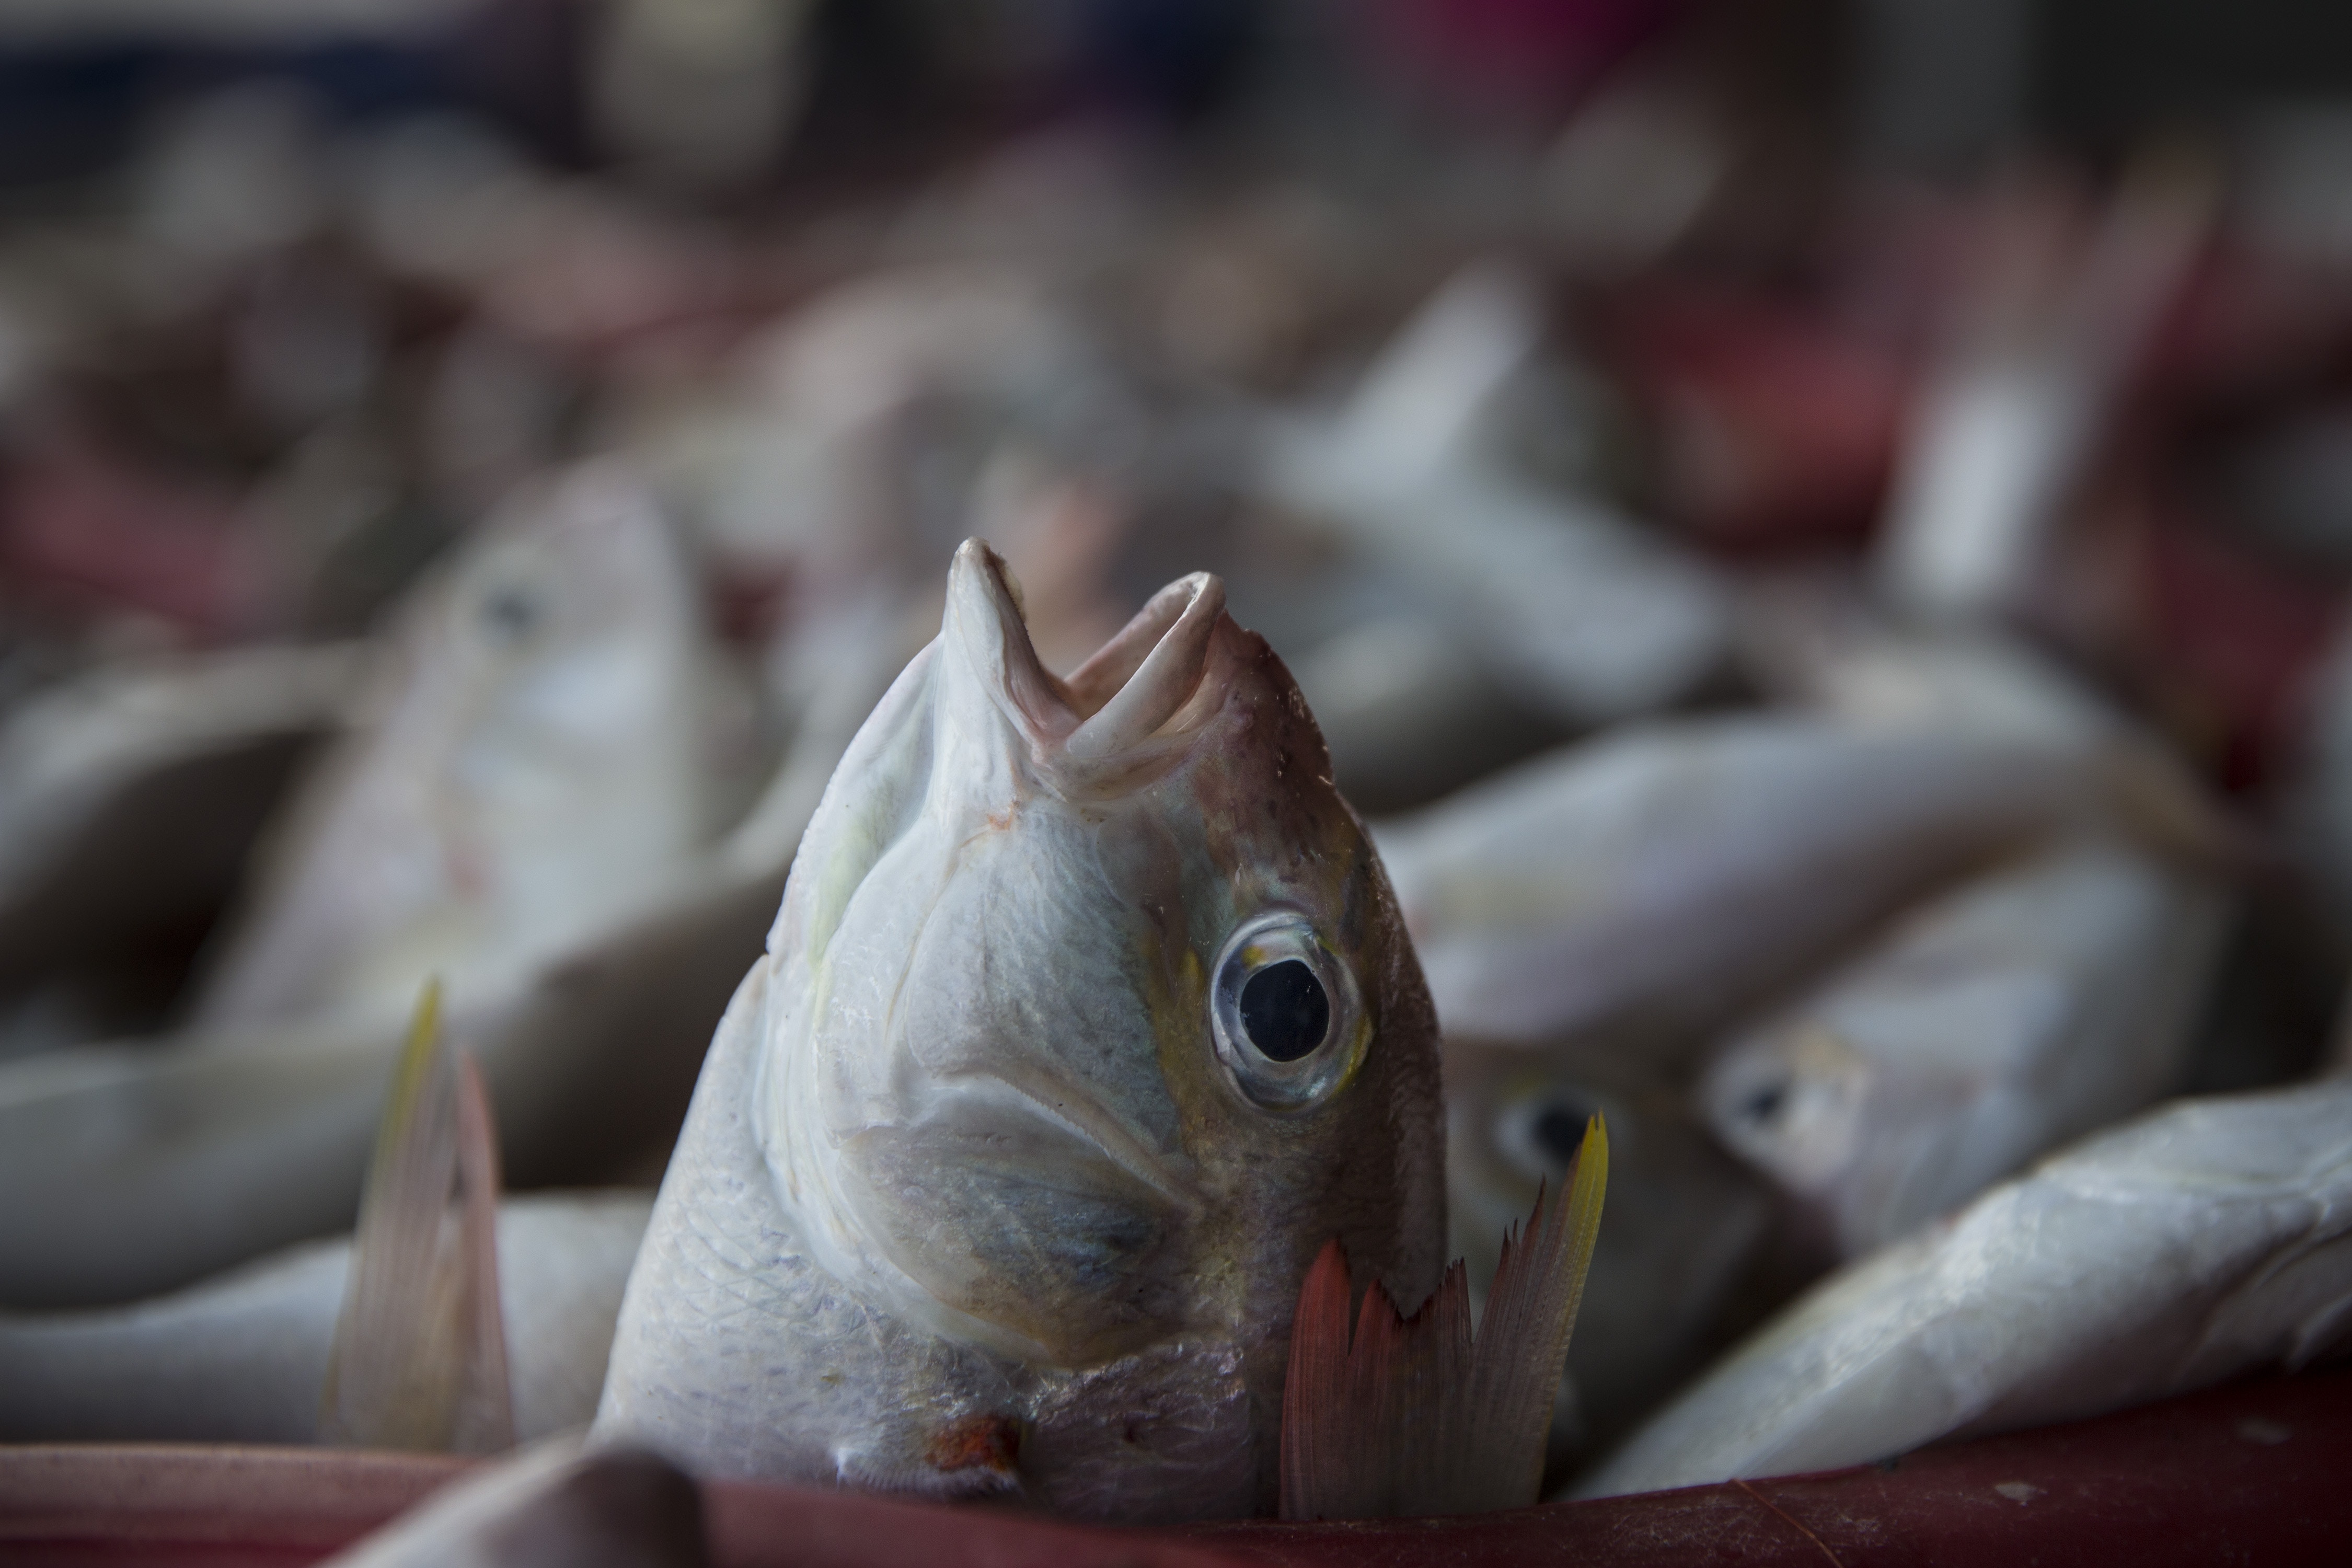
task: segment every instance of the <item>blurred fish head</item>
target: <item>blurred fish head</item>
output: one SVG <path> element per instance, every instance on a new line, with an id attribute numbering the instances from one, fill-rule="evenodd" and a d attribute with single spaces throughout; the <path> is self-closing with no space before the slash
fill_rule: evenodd
<path id="1" fill-rule="evenodd" d="M 732 805 L 729 718 L 734 692 L 712 659 L 695 584 L 660 513 L 623 468 L 585 465 L 520 492 L 405 602 L 389 633 L 365 720 L 295 806 L 262 894 L 230 943 L 202 1009 L 212 1023 L 350 1005 L 404 1013 L 425 975 L 441 974 L 459 998 L 518 984 L 540 963 L 660 898 L 693 869 L 693 857 Z"/>
<path id="2" fill-rule="evenodd" d="M 424 597 L 404 644 L 415 665 L 406 697 L 422 745 L 447 749 L 446 777 L 478 842 L 496 846 L 509 871 L 530 885 L 513 895 L 547 907 L 607 908 L 628 889 L 658 881 L 719 826 L 740 785 L 734 743 L 739 690 L 714 657 L 692 572 L 664 516 L 635 477 L 614 464 L 595 464 L 543 481 L 515 496 L 453 568 L 439 592 Z"/>
<path id="3" fill-rule="evenodd" d="M 1696 1368 L 1732 1325 L 1776 1290 L 1781 1215 L 1768 1184 L 1715 1147 L 1674 1078 L 1605 1045 L 1579 1040 L 1542 1051 L 1450 1038 L 1445 1043 L 1450 1253 L 1465 1258 L 1475 1291 L 1493 1275 L 1507 1228 L 1525 1220 L 1540 1187 L 1548 1204 L 1566 1191 L 1586 1117 L 1603 1115 L 1611 1140 L 1610 1206 L 1601 1226 L 1551 1434 L 1554 1465 L 1590 1457 Z"/>
<path id="4" fill-rule="evenodd" d="M 1875 1076 L 1868 1058 L 1821 1018 L 1801 1013 L 1748 1037 L 1730 1048 L 1708 1071 L 1698 1092 L 1705 1116 L 1725 1145 L 1794 1194 L 1817 1194 L 1832 1186 L 1860 1158 L 1872 1130 L 1865 1118 Z"/>
<path id="5" fill-rule="evenodd" d="M 1173 584 L 1066 681 L 1038 661 L 1002 562 L 975 541 L 955 556 L 941 637 L 910 665 L 850 748 L 803 841 L 769 947 L 785 983 L 762 1015 L 754 1117 L 768 1166 L 822 1265 L 899 1317 L 1034 1368 L 1103 1368 L 1150 1347 L 1208 1342 L 1237 1352 L 1252 1403 L 1278 1399 L 1291 1310 L 1312 1255 L 1334 1236 L 1402 1301 L 1417 1304 L 1435 1287 L 1443 1258 L 1443 1143 L 1433 1015 L 1384 874 L 1357 817 L 1331 784 L 1324 745 L 1286 669 L 1265 643 L 1225 615 L 1220 581 L 1200 574 Z"/>
<path id="6" fill-rule="evenodd" d="M 1509 1226 L 1525 1220 L 1539 1191 L 1556 1195 L 1564 1190 L 1589 1118 L 1598 1113 L 1608 1120 L 1614 1167 L 1622 1145 L 1637 1171 L 1643 1133 L 1628 1096 L 1603 1086 L 1594 1074 L 1527 1050 L 1448 1040 L 1445 1048 L 1450 1254 L 1465 1258 L 1474 1290 L 1483 1289 L 1497 1261 L 1501 1241 Z"/>
<path id="7" fill-rule="evenodd" d="M 645 711 L 676 695 L 668 684 L 691 656 L 700 620 L 687 564 L 647 492 L 619 468 L 599 465 L 541 482 L 515 497 L 490 522 L 481 542 L 458 563 L 446 592 L 432 598 L 419 634 L 448 665 L 447 677 L 468 686 L 503 720 L 546 742 L 602 750 L 621 728 L 616 717 Z"/>

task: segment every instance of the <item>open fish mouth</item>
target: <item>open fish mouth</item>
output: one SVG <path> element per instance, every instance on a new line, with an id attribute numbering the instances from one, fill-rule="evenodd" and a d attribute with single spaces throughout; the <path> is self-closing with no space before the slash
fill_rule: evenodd
<path id="1" fill-rule="evenodd" d="M 1132 763 L 1155 761 L 1161 742 L 1196 729 L 1219 709 L 1225 694 L 1212 675 L 1211 645 L 1224 616 L 1223 584 L 1210 573 L 1193 573 L 1161 588 L 1129 623 L 1065 680 L 1045 668 L 1027 633 L 1017 594 L 1003 563 L 983 542 L 972 539 L 960 548 L 951 569 L 944 639 L 955 651 L 944 662 L 951 683 L 957 671 L 969 673 L 987 704 L 1001 711 L 1030 745 L 1032 764 L 1059 784 L 1108 782 L 1121 776 Z M 949 695 L 950 705 L 965 705 L 967 696 Z"/>

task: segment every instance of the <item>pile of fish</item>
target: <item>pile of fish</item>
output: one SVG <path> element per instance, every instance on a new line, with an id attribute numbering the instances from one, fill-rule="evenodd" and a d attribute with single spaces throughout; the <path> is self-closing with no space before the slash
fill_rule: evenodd
<path id="1" fill-rule="evenodd" d="M 1108 140 L 1034 142 L 796 236 L 662 220 L 616 187 L 543 170 L 467 122 L 320 132 L 276 99 L 241 95 L 173 128 L 116 209 L 0 229 L 0 324 L 38 321 L 0 397 L 0 1438 L 320 1442 L 532 1453 L 384 1541 L 369 1562 L 429 1561 L 485 1518 L 536 1519 L 600 1477 L 673 1510 L 672 1472 L 1022 1501 L 1114 1521 L 1461 1511 L 1868 1462 L 1945 1438 L 2110 1411 L 2352 1345 L 2352 1093 L 2322 1058 L 2347 942 L 2347 682 L 2317 638 L 2297 668 L 2292 738 L 2236 766 L 2277 713 L 2194 709 L 2208 672 L 2106 570 L 2081 498 L 2218 221 L 2206 172 L 2149 163 L 2065 222 L 2011 188 L 1974 198 L 2028 260 L 1956 282 L 1891 444 L 1876 537 L 1759 556 L 1757 510 L 1678 508 L 1674 416 L 1650 411 L 1663 482 L 1612 478 L 1612 428 L 1675 363 L 1579 325 L 1597 300 L 1635 342 L 1680 308 L 1666 249 L 1643 291 L 1408 180 L 1376 202 L 1293 175 L 1239 192 L 1158 175 Z"/>

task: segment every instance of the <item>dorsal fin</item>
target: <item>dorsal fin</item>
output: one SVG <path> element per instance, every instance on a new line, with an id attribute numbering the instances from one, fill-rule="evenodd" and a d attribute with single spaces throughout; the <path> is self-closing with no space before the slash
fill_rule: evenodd
<path id="1" fill-rule="evenodd" d="M 1350 1272 L 1339 1241 L 1328 1244 L 1306 1276 L 1294 1321 L 1281 1434 L 1281 1514 L 1301 1520 L 1478 1512 L 1532 1504 L 1538 1500 L 1549 1424 L 1597 1233 L 1607 1173 L 1606 1129 L 1597 1115 L 1588 1124 L 1565 1197 L 1549 1205 L 1540 1193 L 1525 1231 L 1507 1238 L 1475 1336 L 1470 1332 L 1465 1272 L 1457 1260 L 1434 1294 L 1412 1318 L 1403 1318 L 1377 1282 L 1367 1289 L 1349 1341 Z"/>
<path id="2" fill-rule="evenodd" d="M 497 1265 L 496 1217 L 500 1179 L 495 1129 L 480 1075 L 469 1053 L 448 1048 L 442 1031 L 437 981 L 425 987 L 395 1072 L 363 1193 L 350 1269 L 322 1398 L 320 1440 L 352 1446 L 487 1452 L 512 1447 L 515 1436 Z"/>

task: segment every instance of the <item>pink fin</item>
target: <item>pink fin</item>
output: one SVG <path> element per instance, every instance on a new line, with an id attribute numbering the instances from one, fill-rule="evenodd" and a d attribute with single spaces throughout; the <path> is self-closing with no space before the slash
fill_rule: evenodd
<path id="1" fill-rule="evenodd" d="M 459 1295 L 464 1318 L 462 1366 L 451 1447 L 458 1452 L 492 1453 L 513 1447 L 516 1441 L 497 1247 L 497 1220 L 502 1181 L 495 1121 L 479 1068 L 472 1054 L 460 1047 L 456 1053 L 457 1119 L 457 1169 L 461 1204 L 457 1246 L 463 1256 L 466 1280 Z"/>
<path id="2" fill-rule="evenodd" d="M 1540 1194 L 1526 1230 L 1507 1238 L 1475 1338 L 1471 1334 L 1465 1271 L 1458 1261 L 1449 1268 L 1436 1293 L 1412 1318 L 1402 1318 L 1377 1282 L 1367 1289 L 1351 1341 L 1347 1331 L 1351 1278 L 1339 1241 L 1328 1243 L 1307 1274 L 1295 1315 L 1281 1436 L 1281 1517 L 1300 1520 L 1475 1512 L 1532 1504 L 1538 1498 L 1550 1415 L 1597 1232 L 1607 1173 L 1606 1131 L 1597 1116 L 1590 1121 L 1565 1198 L 1548 1206 Z"/>
<path id="3" fill-rule="evenodd" d="M 467 1054 L 447 1048 L 440 1028 L 438 986 L 427 984 L 398 1064 L 372 1161 L 322 1400 L 320 1440 L 353 1446 L 487 1452 L 510 1447 L 515 1438 L 496 1257 L 496 1216 L 500 1178 L 494 1125 L 478 1068 Z"/>

